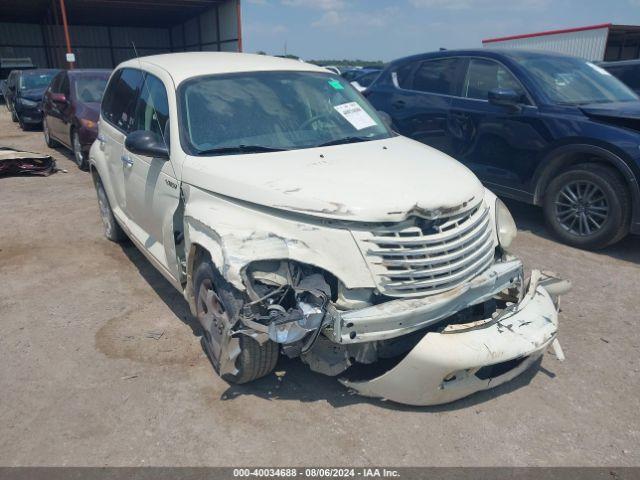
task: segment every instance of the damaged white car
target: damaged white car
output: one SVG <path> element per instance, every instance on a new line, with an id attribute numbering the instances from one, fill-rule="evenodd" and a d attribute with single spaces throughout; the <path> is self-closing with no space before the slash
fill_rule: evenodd
<path id="1" fill-rule="evenodd" d="M 315 371 L 334 376 L 361 394 L 413 405 L 443 404 L 502 383 L 522 373 L 553 344 L 559 357 L 557 299 L 567 284 L 536 271 L 526 281 L 521 262 L 507 252 L 517 230 L 508 209 L 463 166 L 441 152 L 393 133 L 367 101 L 341 78 L 322 68 L 296 61 L 256 55 L 199 52 L 151 56 L 124 62 L 114 72 L 104 95 L 98 137 L 90 152 L 90 163 L 107 238 L 117 241 L 127 236 L 184 296 L 203 327 L 202 343 L 217 372 L 229 382 L 245 383 L 271 373 L 280 355 L 299 358 Z"/>

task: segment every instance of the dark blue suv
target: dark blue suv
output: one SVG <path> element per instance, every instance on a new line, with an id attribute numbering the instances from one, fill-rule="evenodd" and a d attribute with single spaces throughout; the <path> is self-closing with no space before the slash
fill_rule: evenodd
<path id="1" fill-rule="evenodd" d="M 640 234 L 640 101 L 636 94 L 602 68 L 581 59 L 553 54 L 515 50 L 483 50 L 444 51 L 408 57 L 392 62 L 369 88 L 365 95 L 376 108 L 389 114 L 395 131 L 441 150 L 467 165 L 495 193 L 543 207 L 548 226 L 564 242 L 578 247 L 596 249 L 615 243 L 631 232 Z"/>

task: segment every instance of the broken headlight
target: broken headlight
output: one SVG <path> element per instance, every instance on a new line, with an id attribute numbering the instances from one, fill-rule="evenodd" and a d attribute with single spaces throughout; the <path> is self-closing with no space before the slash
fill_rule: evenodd
<path id="1" fill-rule="evenodd" d="M 496 199 L 495 209 L 496 229 L 498 240 L 501 247 L 506 250 L 508 249 L 517 235 L 517 228 L 514 220 L 507 207 L 500 199 Z"/>

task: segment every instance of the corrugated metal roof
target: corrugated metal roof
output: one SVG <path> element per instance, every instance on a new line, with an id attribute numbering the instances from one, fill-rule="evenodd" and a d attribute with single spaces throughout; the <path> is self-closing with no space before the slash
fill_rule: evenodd
<path id="1" fill-rule="evenodd" d="M 559 30 L 553 31 L 491 39 L 483 41 L 483 46 L 494 48 L 513 48 L 548 51 L 566 54 L 587 59 L 593 61 L 599 61 L 604 58 L 608 35 L 611 24 L 599 25 L 574 29 Z"/>

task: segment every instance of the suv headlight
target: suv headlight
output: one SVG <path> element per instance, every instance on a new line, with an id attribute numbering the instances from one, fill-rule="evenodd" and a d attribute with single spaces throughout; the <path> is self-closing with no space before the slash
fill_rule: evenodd
<path id="1" fill-rule="evenodd" d="M 504 249 L 508 249 L 517 235 L 517 228 L 514 220 L 507 207 L 500 199 L 496 199 L 495 211 L 496 225 L 496 231 L 500 246 Z"/>

